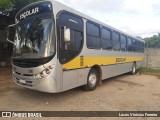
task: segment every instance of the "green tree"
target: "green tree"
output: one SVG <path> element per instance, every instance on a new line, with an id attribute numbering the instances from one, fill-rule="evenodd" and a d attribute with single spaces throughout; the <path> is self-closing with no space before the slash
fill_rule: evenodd
<path id="1" fill-rule="evenodd" d="M 39 0 L 0 0 L 0 14 L 8 16 L 15 16 L 15 15 L 20 9 L 29 4 L 37 1 L 41 1 Z"/>
<path id="2" fill-rule="evenodd" d="M 160 34 L 156 35 L 155 35 L 151 37 L 143 39 L 146 41 L 146 47 L 153 47 L 160 48 Z"/>
<path id="3" fill-rule="evenodd" d="M 13 7 L 13 5 L 14 5 L 12 0 L 0 0 L 0 8 L 7 9 L 11 9 L 9 8 Z"/>

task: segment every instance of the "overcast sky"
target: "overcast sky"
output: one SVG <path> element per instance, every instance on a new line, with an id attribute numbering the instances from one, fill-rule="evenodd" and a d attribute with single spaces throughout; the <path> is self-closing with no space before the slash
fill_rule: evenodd
<path id="1" fill-rule="evenodd" d="M 125 32 L 129 33 L 133 35 L 140 35 L 145 33 L 148 34 L 160 32 L 160 0 L 58 0 L 58 1 L 79 11 L 108 24 Z"/>

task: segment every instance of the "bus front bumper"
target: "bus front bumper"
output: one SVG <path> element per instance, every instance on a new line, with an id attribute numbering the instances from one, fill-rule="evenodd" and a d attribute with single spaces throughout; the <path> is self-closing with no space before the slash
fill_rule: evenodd
<path id="1" fill-rule="evenodd" d="M 23 87 L 39 91 L 43 92 L 52 93 L 57 93 L 56 86 L 56 79 L 55 79 L 50 75 L 46 76 L 45 78 L 39 79 L 35 79 L 35 77 L 33 76 L 26 76 L 20 75 L 14 72 L 13 73 L 13 78 L 15 83 L 20 86 Z"/>

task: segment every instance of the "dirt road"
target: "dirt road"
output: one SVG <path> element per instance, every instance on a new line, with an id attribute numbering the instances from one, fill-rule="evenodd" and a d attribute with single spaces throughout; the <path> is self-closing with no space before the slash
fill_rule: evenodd
<path id="1" fill-rule="evenodd" d="M 0 109 L 3 111 L 9 111 L 7 110 L 14 111 L 28 111 L 26 110 L 33 111 L 89 111 L 160 111 L 160 79 L 154 76 L 146 75 L 127 75 L 127 74 L 116 77 L 103 81 L 103 84 L 96 89 L 95 91 L 91 92 L 85 92 L 78 88 L 73 89 L 62 93 L 56 94 L 51 94 L 43 93 L 35 91 L 20 87 L 14 84 L 12 79 L 11 72 L 11 68 L 0 68 Z M 143 118 L 146 120 L 151 119 L 151 118 Z M 115 120 L 123 119 L 121 118 L 117 118 Z M 152 118 L 157 120 L 159 118 Z M 123 120 L 128 119 L 127 117 Z M 81 120 L 84 118 L 79 118 Z M 91 119 L 96 119 L 95 117 Z M 104 117 L 100 119 L 105 119 Z M 141 118 L 138 119 L 141 120 Z"/>

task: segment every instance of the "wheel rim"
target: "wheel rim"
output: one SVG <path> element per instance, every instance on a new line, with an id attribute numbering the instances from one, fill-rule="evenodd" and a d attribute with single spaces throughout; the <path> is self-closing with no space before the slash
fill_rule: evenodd
<path id="1" fill-rule="evenodd" d="M 89 79 L 89 84 L 92 88 L 93 87 L 96 85 L 97 78 L 95 73 L 91 73 L 93 74 L 90 74 Z"/>

